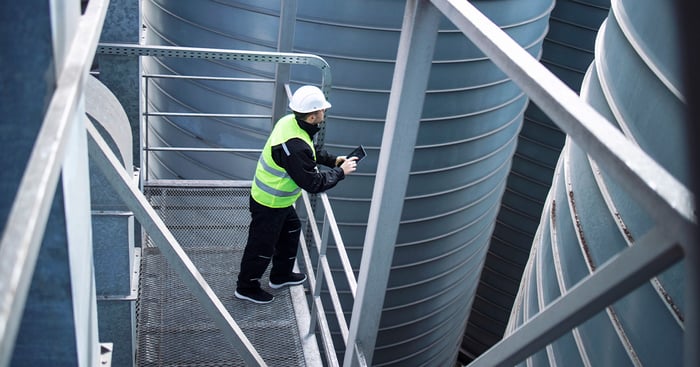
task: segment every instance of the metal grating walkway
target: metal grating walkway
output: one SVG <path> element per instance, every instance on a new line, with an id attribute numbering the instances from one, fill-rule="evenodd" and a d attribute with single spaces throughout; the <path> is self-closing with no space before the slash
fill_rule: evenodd
<path id="1" fill-rule="evenodd" d="M 308 353 L 315 354 L 309 340 L 302 344 L 294 302 L 304 301 L 303 287 L 270 290 L 267 286 L 267 272 L 262 280 L 263 287 L 275 295 L 275 299 L 271 304 L 259 305 L 237 299 L 233 296 L 239 264 L 245 244 L 250 216 L 248 210 L 249 187 L 198 187 L 190 185 L 146 186 L 144 193 L 193 262 L 253 345 L 269 366 L 307 366 Z M 145 237 L 140 280 L 140 292 L 137 307 L 137 349 L 136 362 L 138 366 L 244 366 L 243 361 L 214 324 L 174 271 L 169 267 L 158 249 Z"/>

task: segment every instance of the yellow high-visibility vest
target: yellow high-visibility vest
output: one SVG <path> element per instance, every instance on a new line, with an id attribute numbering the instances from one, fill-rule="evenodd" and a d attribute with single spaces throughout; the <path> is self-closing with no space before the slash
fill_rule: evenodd
<path id="1" fill-rule="evenodd" d="M 299 126 L 293 114 L 289 114 L 281 118 L 274 127 L 264 147 L 256 168 L 255 176 L 251 188 L 251 194 L 254 200 L 263 205 L 274 208 L 281 208 L 293 205 L 301 194 L 301 188 L 295 183 L 284 169 L 275 163 L 272 157 L 272 146 L 280 145 L 293 138 L 299 138 L 308 144 L 312 151 L 315 161 L 316 155 L 314 146 L 309 134 Z"/>

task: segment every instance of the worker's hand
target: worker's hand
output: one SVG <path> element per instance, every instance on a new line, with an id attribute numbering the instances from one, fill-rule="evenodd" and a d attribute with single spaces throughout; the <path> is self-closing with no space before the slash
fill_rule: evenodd
<path id="1" fill-rule="evenodd" d="M 355 171 L 357 167 L 357 157 L 353 157 L 345 159 L 344 159 L 343 163 L 339 167 L 343 169 L 345 175 L 347 175 Z"/>
<path id="2" fill-rule="evenodd" d="M 347 157 L 345 156 L 339 156 L 336 158 L 335 165 L 336 167 L 340 167 L 344 161 L 345 161 Z"/>

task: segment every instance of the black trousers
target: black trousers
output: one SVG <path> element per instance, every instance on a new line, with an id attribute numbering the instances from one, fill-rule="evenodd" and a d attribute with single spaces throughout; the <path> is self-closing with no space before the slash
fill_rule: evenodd
<path id="1" fill-rule="evenodd" d="M 301 223 L 293 206 L 282 208 L 272 208 L 259 204 L 251 196 L 250 201 L 251 222 L 247 242 L 241 262 L 237 285 L 238 289 L 254 289 L 260 287 L 260 279 L 271 262 L 272 266 L 270 273 L 270 280 L 281 282 L 292 272 L 299 244 Z"/>

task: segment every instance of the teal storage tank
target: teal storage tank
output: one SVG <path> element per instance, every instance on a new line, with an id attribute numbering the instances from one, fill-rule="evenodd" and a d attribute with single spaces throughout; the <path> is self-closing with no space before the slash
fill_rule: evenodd
<path id="1" fill-rule="evenodd" d="M 565 134 L 533 103 L 528 104 L 504 194 L 474 302 L 460 350 L 460 362 L 466 364 L 495 344 L 503 336 L 530 250 L 547 194 L 551 185 L 555 166 L 565 139 Z M 542 64 L 563 81 L 574 91 L 579 91 L 584 75 L 593 59 L 595 39 L 600 25 L 607 16 L 610 4 L 609 0 L 559 0 L 552 11 L 549 22 L 549 29 L 543 44 L 541 60 Z"/>
<path id="2" fill-rule="evenodd" d="M 279 1 L 256 2 L 230 1 L 207 1 L 191 2 L 151 0 L 142 2 L 145 44 L 264 51 L 275 51 L 277 46 L 277 32 L 279 20 Z M 239 114 L 271 116 L 274 87 L 273 83 L 246 83 L 215 81 L 151 78 L 148 82 L 148 112 Z M 260 149 L 271 130 L 271 118 L 242 118 L 151 116 L 148 120 L 148 146 L 157 147 L 231 148 Z M 147 178 L 152 179 L 186 178 L 191 179 L 251 179 L 258 158 L 257 154 L 209 152 L 153 152 L 149 155 Z M 235 61 L 148 57 L 142 62 L 144 74 L 164 74 L 266 79 L 274 79 L 275 65 L 270 63 L 255 63 Z"/>
<path id="3" fill-rule="evenodd" d="M 680 53 L 676 42 L 679 38 L 672 2 L 613 0 L 609 16 L 601 28 L 596 42 L 595 59 L 584 79 L 581 96 L 674 176 L 688 186 L 690 169 L 685 136 L 689 130 L 684 117 L 685 108 L 680 88 L 681 77 Z M 623 187 L 612 181 L 601 166 L 591 159 L 569 138 L 560 157 L 552 186 L 506 334 L 541 310 L 607 260 L 645 234 L 653 224 L 647 214 L 630 197 L 630 187 Z M 533 365 L 682 365 L 684 305 L 683 284 L 683 265 L 682 261 L 651 280 L 528 359 Z"/>
<path id="4" fill-rule="evenodd" d="M 377 365 L 448 365 L 454 363 L 478 282 L 528 101 L 525 95 L 459 31 L 445 20 L 440 28 L 398 236 L 373 362 Z M 357 172 L 328 193 L 351 261 L 358 270 L 360 261 L 405 3 L 388 0 L 344 1 L 299 1 L 295 29 L 294 51 L 319 55 L 330 64 L 334 83 L 329 98 L 333 106 L 328 115 L 324 139 L 327 150 L 342 154 L 363 143 L 369 153 Z M 152 0 L 144 3 L 144 16 L 148 21 L 150 43 L 205 47 L 237 48 L 273 51 L 278 24 L 279 2 L 214 1 L 193 3 Z M 249 113 L 269 113 L 273 90 L 223 90 L 210 85 L 185 87 L 159 81 L 149 104 L 155 109 L 216 108 L 216 112 Z M 554 0 L 474 1 L 475 5 L 532 54 L 539 57 Z M 209 126 L 194 126 L 193 121 L 162 121 L 154 122 L 153 132 L 167 145 L 225 144 L 236 139 L 260 148 L 269 130 L 269 121 L 252 124 L 215 121 Z M 186 156 L 167 158 L 163 155 L 153 173 L 157 177 L 214 178 L 239 178 L 239 173 L 253 174 L 247 165 L 258 157 L 214 158 L 208 159 Z M 232 76 L 272 76 L 272 68 L 229 63 L 189 60 L 153 59 L 144 66 L 150 72 L 198 73 Z M 318 83 L 318 75 L 312 69 L 292 68 L 292 90 L 305 83 Z M 348 289 L 340 289 L 345 311 L 353 309 Z M 337 269 L 336 285 L 344 285 L 338 259 L 329 259 Z M 343 346 L 338 334 L 335 345 Z"/>
<path id="5" fill-rule="evenodd" d="M 457 30 L 445 20 L 439 34 L 400 227 L 373 363 L 377 365 L 448 365 L 453 362 L 473 297 L 510 164 L 527 99 L 518 88 Z M 359 143 L 365 144 L 369 154 L 357 173 L 329 194 L 352 262 L 358 269 L 360 259 L 389 94 L 404 5 L 389 1 L 354 2 L 303 2 L 299 7 L 295 46 L 297 51 L 318 54 L 330 63 L 333 73 L 332 107 L 325 137 L 326 145 L 339 151 L 348 150 Z M 520 1 L 491 2 L 478 1 L 474 4 L 535 56 L 539 55 L 553 1 L 524 2 Z M 346 293 L 344 309 L 351 310 L 350 297 Z M 337 278 L 343 278 L 338 264 Z M 311 80 L 298 75 L 297 80 Z"/>

